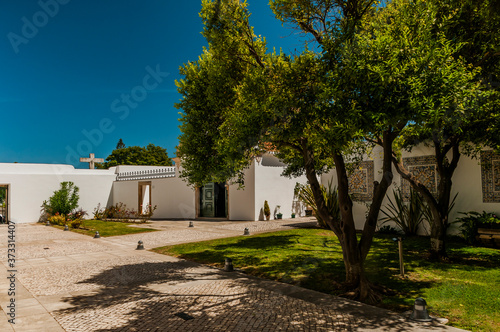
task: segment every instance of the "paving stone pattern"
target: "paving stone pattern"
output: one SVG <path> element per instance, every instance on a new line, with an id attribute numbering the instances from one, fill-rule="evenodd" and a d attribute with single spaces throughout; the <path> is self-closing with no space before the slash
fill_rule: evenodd
<path id="1" fill-rule="evenodd" d="M 109 238 L 97 239 L 40 225 L 19 225 L 16 230 L 18 251 L 16 289 L 17 316 L 15 325 L 7 324 L 8 285 L 5 255 L 7 251 L 6 241 L 0 242 L 0 307 L 0 331 L 209 331 L 349 331 L 382 330 L 386 331 L 457 330 L 439 325 L 424 325 L 407 322 L 406 318 L 391 312 L 293 286 L 251 277 L 236 272 L 232 273 L 144 250 L 135 250 L 138 239 L 143 240 L 147 248 L 170 244 L 239 235 L 246 226 L 254 233 L 258 232 L 314 226 L 310 219 L 256 222 L 195 222 L 195 228 L 186 228 L 188 221 L 171 221 L 155 222 L 149 225 L 162 231 Z M 0 225 L 0 238 L 6 239 L 7 227 Z"/>
<path id="2" fill-rule="evenodd" d="M 276 220 L 272 221 L 260 221 L 244 223 L 240 223 L 220 226 L 215 226 L 214 228 L 218 229 L 239 231 L 243 232 L 244 228 L 248 228 L 250 232 L 261 232 L 278 229 L 283 230 L 291 229 L 296 228 L 297 225 L 300 225 L 304 227 L 311 227 L 317 225 L 317 222 L 304 221 L 300 221 L 294 222 L 289 220 L 283 221 L 279 221 Z"/>
<path id="3" fill-rule="evenodd" d="M 168 331 L 279 331 L 346 331 L 356 321 L 349 315 L 343 315 L 329 308 L 322 308 L 302 300 L 291 298 L 256 287 L 244 285 L 246 283 L 230 280 L 222 280 L 189 287 L 173 287 L 168 294 L 156 292 L 147 288 L 130 290 L 135 296 L 124 296 L 119 292 L 109 292 L 92 296 L 103 296 L 108 300 L 108 304 L 100 303 L 94 306 L 93 299 L 87 299 L 89 305 L 77 309 L 73 308 L 56 312 L 55 317 L 67 331 L 82 331 L 81 322 L 88 322 L 85 327 L 97 331 L 143 331 L 149 328 L 161 330 L 168 326 Z M 186 320 L 174 314 L 183 313 L 194 318 Z M 127 319 L 115 320 L 109 317 L 127 317 Z"/>

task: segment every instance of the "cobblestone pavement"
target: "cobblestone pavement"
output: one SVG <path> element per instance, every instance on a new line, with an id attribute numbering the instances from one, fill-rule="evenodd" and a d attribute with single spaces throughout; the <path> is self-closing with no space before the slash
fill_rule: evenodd
<path id="1" fill-rule="evenodd" d="M 309 219 L 265 222 L 223 222 L 195 221 L 195 227 L 187 229 L 188 221 L 162 221 L 147 225 L 162 231 L 99 239 L 40 225 L 16 225 L 16 325 L 7 323 L 10 300 L 6 290 L 11 286 L 7 271 L 7 226 L 0 226 L 0 257 L 3 263 L 0 267 L 0 331 L 270 331 L 363 331 L 367 330 L 394 331 L 459 331 L 436 323 L 428 324 L 413 323 L 394 313 L 348 300 L 276 282 L 263 280 L 235 272 L 231 273 L 147 251 L 135 249 L 138 239 L 143 240 L 148 248 L 169 244 L 238 235 L 247 227 L 253 233 L 279 229 L 289 229 L 298 225 L 312 226 Z"/>

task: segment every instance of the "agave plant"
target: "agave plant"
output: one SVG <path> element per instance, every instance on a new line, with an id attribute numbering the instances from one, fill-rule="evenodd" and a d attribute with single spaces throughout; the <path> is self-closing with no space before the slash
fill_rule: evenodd
<path id="1" fill-rule="evenodd" d="M 428 224 L 432 224 L 434 221 L 434 220 L 431 209 L 430 208 L 426 203 L 423 210 L 424 216 L 424 218 L 430 223 Z M 458 194 L 457 192 L 449 204 L 448 214 L 448 216 L 453 208 L 454 208 Z M 447 226 L 448 227 L 453 223 L 448 223 Z"/>
<path id="2" fill-rule="evenodd" d="M 393 190 L 394 202 L 389 198 L 389 202 L 386 209 L 380 211 L 386 216 L 380 219 L 383 224 L 392 221 L 401 229 L 405 235 L 416 235 L 420 225 L 424 219 L 424 206 L 422 198 L 417 192 L 412 189 L 410 191 L 409 201 L 406 203 L 404 195 L 400 187 L 399 189 Z"/>
<path id="3" fill-rule="evenodd" d="M 315 200 L 313 195 L 312 190 L 309 184 L 305 185 L 297 183 L 295 187 L 294 192 L 295 196 L 302 202 L 312 208 L 317 219 L 318 223 L 320 227 L 328 229 L 329 228 L 325 221 L 319 216 Z M 340 220 L 340 210 L 338 200 L 338 195 L 336 186 L 333 186 L 331 180 L 326 187 L 321 184 L 321 189 L 324 200 L 327 207 L 330 215 L 339 220 Z"/>

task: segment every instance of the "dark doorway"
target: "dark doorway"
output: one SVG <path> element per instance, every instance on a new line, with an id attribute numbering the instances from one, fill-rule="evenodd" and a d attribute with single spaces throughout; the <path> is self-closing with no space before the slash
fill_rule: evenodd
<path id="1" fill-rule="evenodd" d="M 207 183 L 206 185 L 200 188 L 200 217 L 204 217 L 227 218 L 227 198 L 226 187 L 225 183 Z"/>

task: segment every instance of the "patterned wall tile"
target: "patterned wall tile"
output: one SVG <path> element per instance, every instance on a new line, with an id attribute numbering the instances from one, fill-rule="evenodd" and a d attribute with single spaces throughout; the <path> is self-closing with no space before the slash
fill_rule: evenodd
<path id="1" fill-rule="evenodd" d="M 428 188 L 433 195 L 437 195 L 438 190 L 437 189 L 439 181 L 439 175 L 436 169 L 436 161 L 435 156 L 431 155 L 426 156 L 403 158 L 403 163 L 406 168 L 422 183 Z M 404 196 L 408 199 L 410 192 L 410 185 L 408 181 L 401 179 L 401 185 Z"/>
<path id="2" fill-rule="evenodd" d="M 500 202 L 500 155 L 491 150 L 487 151 L 481 151 L 481 175 L 482 183 L 483 203 L 495 203 Z"/>
<path id="3" fill-rule="evenodd" d="M 374 169 L 374 161 L 363 161 L 356 165 L 358 166 L 349 174 L 349 192 L 353 200 L 358 201 L 368 201 L 372 200 L 373 196 Z"/>

